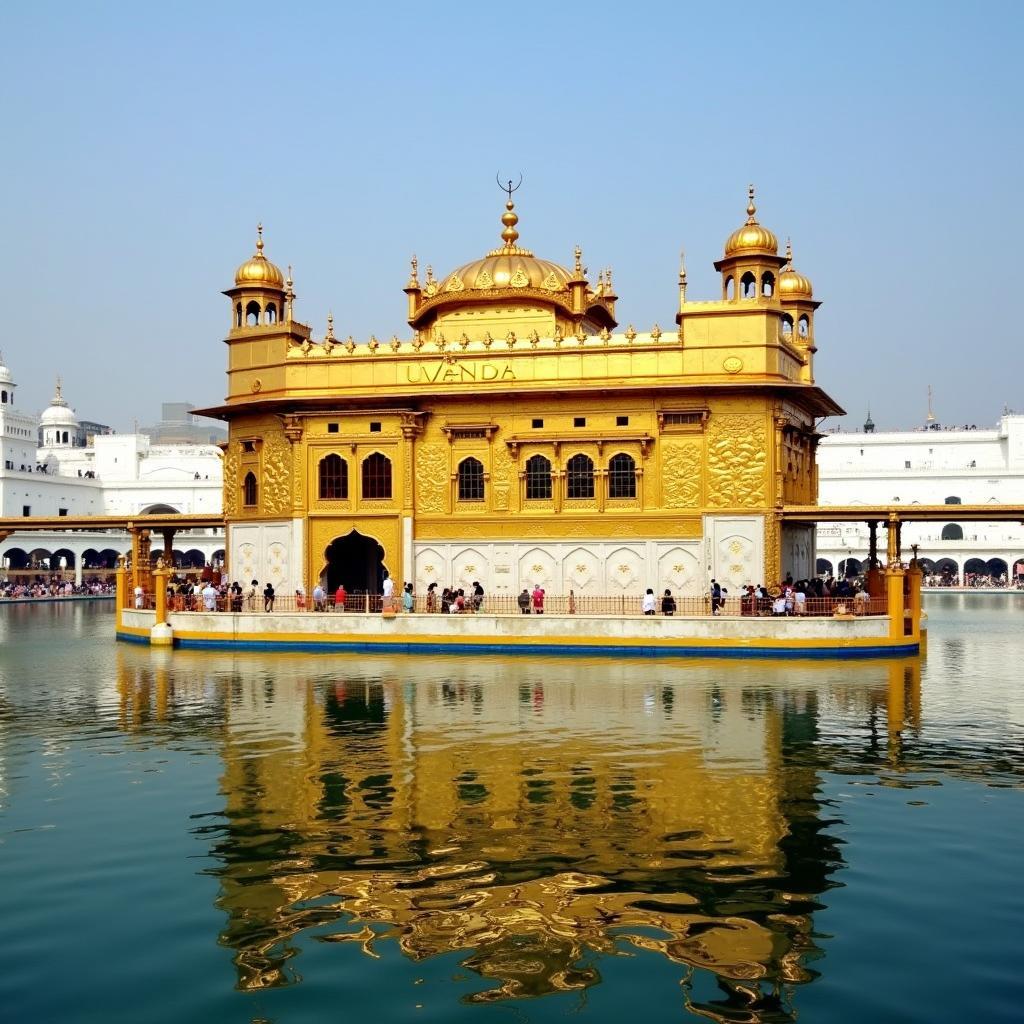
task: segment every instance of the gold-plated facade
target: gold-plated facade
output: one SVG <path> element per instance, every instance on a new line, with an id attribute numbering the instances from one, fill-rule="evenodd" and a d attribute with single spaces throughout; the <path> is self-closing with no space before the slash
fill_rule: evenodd
<path id="1" fill-rule="evenodd" d="M 298 589 L 323 578 L 333 585 L 331 544 L 355 533 L 383 547 L 383 568 L 420 586 L 482 578 L 493 591 L 513 593 L 540 581 L 553 591 L 608 592 L 648 585 L 701 594 L 712 576 L 736 586 L 814 572 L 811 529 L 781 524 L 780 507 L 816 501 L 816 418 L 842 411 L 814 382 L 814 302 L 809 281 L 792 270 L 791 253 L 779 258 L 774 234 L 757 223 L 751 191 L 747 222 L 728 239 L 721 261 L 722 298 L 690 302 L 681 266 L 676 331 L 617 329 L 611 271 L 601 271 L 591 286 L 578 246 L 572 269 L 537 257 L 519 245 L 518 216 L 510 199 L 502 217 L 501 246 L 436 280 L 430 267 L 422 281 L 416 257 L 405 289 L 412 337 L 338 341 L 332 317 L 323 340 L 290 316 L 294 292 L 261 251 L 240 269 L 233 288 L 226 403 L 212 412 L 228 421 L 224 504 L 233 575 L 259 574 Z"/>

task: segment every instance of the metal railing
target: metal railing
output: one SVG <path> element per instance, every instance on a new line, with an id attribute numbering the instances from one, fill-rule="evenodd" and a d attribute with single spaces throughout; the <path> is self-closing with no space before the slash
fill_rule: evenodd
<path id="1" fill-rule="evenodd" d="M 531 615 L 628 617 L 643 616 L 642 597 L 635 595 L 545 595 L 539 606 L 532 595 L 525 609 L 516 595 L 486 595 L 478 605 L 471 596 L 465 596 L 462 609 L 450 604 L 447 613 L 442 608 L 440 596 L 433 600 L 417 595 L 412 605 L 415 614 L 481 614 L 503 616 Z M 168 612 L 298 613 L 327 614 L 382 614 L 385 600 L 380 594 L 358 593 L 346 595 L 343 608 L 336 607 L 335 595 L 327 595 L 318 607 L 310 595 L 275 595 L 271 603 L 260 592 L 253 597 L 228 593 L 216 595 L 213 609 L 208 608 L 202 594 L 168 595 Z M 807 597 L 803 603 L 794 601 L 790 609 L 777 608 L 775 599 L 725 597 L 714 614 L 722 616 L 771 617 L 790 615 L 797 617 L 831 617 L 835 615 L 878 616 L 887 614 L 887 598 Z M 661 597 L 656 602 L 655 616 L 699 617 L 712 615 L 712 599 L 706 597 L 675 597 L 673 611 L 664 611 Z M 403 614 L 401 597 L 392 597 L 392 611 Z M 155 608 L 153 594 L 145 594 L 143 608 Z M 134 607 L 134 598 L 129 594 L 129 607 Z"/>

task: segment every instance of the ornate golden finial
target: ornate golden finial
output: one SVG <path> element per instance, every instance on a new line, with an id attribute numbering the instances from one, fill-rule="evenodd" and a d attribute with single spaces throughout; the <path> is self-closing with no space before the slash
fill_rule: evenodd
<path id="1" fill-rule="evenodd" d="M 345 349 L 350 354 L 353 352 L 356 346 L 352 335 L 349 335 L 344 345 Z"/>
<path id="2" fill-rule="evenodd" d="M 293 269 L 291 263 L 287 267 L 287 275 L 285 283 L 286 285 L 286 289 L 290 291 L 293 287 L 294 283 L 292 276 Z"/>
<path id="3" fill-rule="evenodd" d="M 748 185 L 748 200 L 747 211 L 748 217 L 747 224 L 756 224 L 755 213 L 756 215 L 756 208 L 754 200 L 755 194 L 755 188 L 753 184 Z"/>
<path id="4" fill-rule="evenodd" d="M 606 289 L 608 294 L 614 294 L 614 290 L 612 280 L 612 268 L 608 267 L 606 270 Z"/>
<path id="5" fill-rule="evenodd" d="M 334 333 L 334 324 L 333 313 L 329 311 L 327 318 L 327 329 L 325 337 L 325 341 L 328 341 L 332 343 L 336 341 Z"/>
<path id="6" fill-rule="evenodd" d="M 418 259 L 414 253 L 411 258 L 411 273 L 407 288 L 414 288 L 418 289 L 420 286 L 418 279 Z"/>
<path id="7" fill-rule="evenodd" d="M 637 333 L 633 325 L 634 324 L 629 324 L 625 333 L 626 338 L 628 343 L 632 343 L 636 337 Z"/>
<path id="8" fill-rule="evenodd" d="M 660 327 L 658 323 L 655 323 L 650 333 L 652 339 L 656 342 L 661 338 L 662 332 Z"/>
<path id="9" fill-rule="evenodd" d="M 582 248 L 577 244 L 574 250 L 574 274 L 577 279 L 581 279 L 583 277 L 582 254 Z"/>
<path id="10" fill-rule="evenodd" d="M 257 226 L 257 234 L 258 234 L 256 246 L 256 257 L 262 257 L 263 253 L 264 244 L 262 235 L 263 229 L 262 223 L 260 221 Z"/>
<path id="11" fill-rule="evenodd" d="M 679 283 L 681 287 L 685 287 L 687 280 L 687 276 L 685 260 L 685 250 L 681 249 L 680 256 Z"/>
<path id="12" fill-rule="evenodd" d="M 563 329 L 560 324 L 555 327 L 553 336 L 553 340 L 556 347 L 560 347 L 563 340 Z"/>
<path id="13" fill-rule="evenodd" d="M 501 233 L 501 237 L 505 244 L 505 248 L 514 248 L 516 240 L 519 238 L 519 233 L 515 227 L 518 221 L 518 216 L 514 211 L 514 204 L 510 199 L 506 204 L 506 212 L 502 215 L 501 220 L 505 227 Z"/>
<path id="14" fill-rule="evenodd" d="M 488 330 L 484 335 L 483 344 L 486 349 L 490 349 L 491 346 L 494 340 L 492 336 Z"/>
<path id="15" fill-rule="evenodd" d="M 392 351 L 396 352 L 400 349 L 401 342 L 397 335 L 393 335 L 389 343 Z"/>
<path id="16" fill-rule="evenodd" d="M 376 335 L 371 334 L 368 344 L 368 347 L 371 353 L 375 353 L 378 349 L 380 344 L 379 340 L 374 336 Z"/>
<path id="17" fill-rule="evenodd" d="M 513 349 L 516 343 L 517 339 L 515 334 L 513 331 L 509 331 L 506 337 L 506 342 L 509 349 Z"/>
<path id="18" fill-rule="evenodd" d="M 59 406 L 63 406 L 67 404 L 62 395 L 62 378 L 57 375 L 56 380 L 55 394 L 50 405 Z"/>
<path id="19" fill-rule="evenodd" d="M 459 344 L 464 352 L 470 343 L 470 338 L 464 331 L 458 340 L 458 344 Z"/>
<path id="20" fill-rule="evenodd" d="M 791 271 L 793 268 L 793 255 L 791 241 L 788 237 L 786 243 L 786 255 L 787 263 L 784 269 Z"/>

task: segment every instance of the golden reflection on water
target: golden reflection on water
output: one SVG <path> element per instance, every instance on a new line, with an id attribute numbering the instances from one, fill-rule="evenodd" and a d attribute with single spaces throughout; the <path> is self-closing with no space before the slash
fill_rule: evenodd
<path id="1" fill-rule="evenodd" d="M 310 659 L 288 655 L 255 657 L 119 649 L 120 725 L 127 730 L 185 721 L 200 707 L 194 727 L 215 735 L 223 760 L 223 811 L 196 826 L 220 864 L 218 905 L 228 917 L 219 941 L 233 950 L 239 988 L 254 989 L 292 984 L 298 940 L 356 944 L 371 959 L 389 942 L 415 962 L 455 951 L 484 984 L 468 1002 L 526 998 L 599 984 L 601 957 L 648 950 L 684 966 L 684 1000 L 693 1012 L 718 1020 L 787 1020 L 786 985 L 813 979 L 813 914 L 842 857 L 823 827 L 819 766 L 785 751 L 813 746 L 823 701 L 867 722 L 884 713 L 878 755 L 898 769 L 905 735 L 920 723 L 920 664 L 916 661 L 849 663 L 483 659 L 396 657 Z M 686 970 L 712 971 L 723 993 L 713 1005 L 690 1002 Z"/>

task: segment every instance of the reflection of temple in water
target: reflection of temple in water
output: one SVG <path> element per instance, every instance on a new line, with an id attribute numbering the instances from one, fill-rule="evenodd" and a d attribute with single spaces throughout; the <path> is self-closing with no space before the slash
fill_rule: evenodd
<path id="1" fill-rule="evenodd" d="M 371 957 L 381 942 L 394 941 L 414 961 L 455 951 L 484 982 L 468 1000 L 485 1001 L 583 989 L 600 982 L 599 954 L 653 951 L 681 965 L 714 973 L 722 992 L 719 1001 L 687 1003 L 693 1011 L 718 1020 L 790 1020 L 792 985 L 813 978 L 812 914 L 843 863 L 818 795 L 830 745 L 860 744 L 898 766 L 904 734 L 919 714 L 919 663 L 796 666 L 792 663 L 593 663 L 582 661 L 460 661 L 383 658 L 341 663 L 349 674 L 331 680 L 297 656 L 276 656 L 242 678 L 230 657 L 174 655 L 173 674 L 139 651 L 118 651 L 127 728 L 143 704 L 167 723 L 210 702 L 196 724 L 207 729 L 215 706 L 223 758 L 224 821 L 208 827 L 227 922 L 219 940 L 234 951 L 239 988 L 285 985 L 297 977 L 291 962 L 303 941 L 357 943 Z M 858 722 L 852 736 L 828 722 Z"/>

